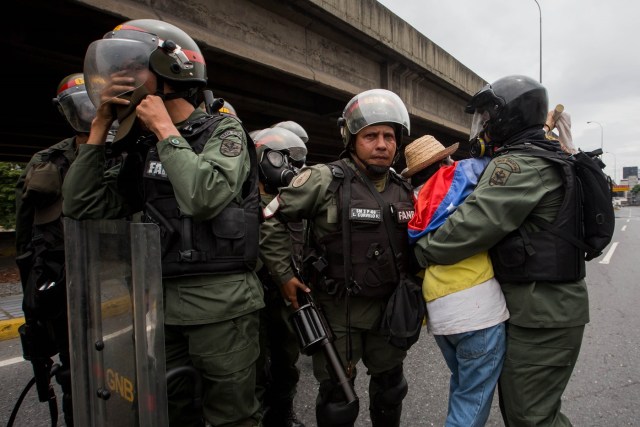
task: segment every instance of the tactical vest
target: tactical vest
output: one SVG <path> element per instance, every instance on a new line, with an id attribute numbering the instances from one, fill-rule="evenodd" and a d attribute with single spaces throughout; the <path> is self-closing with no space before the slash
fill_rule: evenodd
<path id="1" fill-rule="evenodd" d="M 209 274 L 225 274 L 251 271 L 255 269 L 258 256 L 260 213 L 257 166 L 255 148 L 245 129 L 251 164 L 250 173 L 242 188 L 241 201 L 231 201 L 215 218 L 200 221 L 181 213 L 171 184 L 161 164 L 157 150 L 153 145 L 147 153 L 143 173 L 144 209 L 146 218 L 160 226 L 162 254 L 162 274 L 164 278 L 170 277 Z M 185 125 L 181 130 L 181 134 L 188 142 L 196 154 L 201 152 L 223 116 L 218 113 Z"/>
<path id="2" fill-rule="evenodd" d="M 316 251 L 327 262 L 315 284 L 330 294 L 343 294 L 348 286 L 353 296 L 360 297 L 388 297 L 396 288 L 402 275 L 408 271 L 409 253 L 407 225 L 414 212 L 411 186 L 406 181 L 393 172 L 385 190 L 379 194 L 385 205 L 380 206 L 369 187 L 348 165 L 340 160 L 329 164 L 334 178 L 328 190 L 335 193 L 340 219 L 338 229 L 313 243 Z M 392 235 L 388 231 L 384 221 L 385 215 L 391 219 Z M 391 238 L 399 253 L 394 256 L 391 244 Z M 345 271 L 351 270 L 351 278 L 345 278 Z"/>
<path id="3" fill-rule="evenodd" d="M 569 241 L 554 233 L 543 228 L 536 231 L 527 231 L 521 227 L 505 237 L 490 250 L 491 257 L 496 278 L 501 282 L 525 282 L 538 281 L 561 282 L 575 281 L 585 277 L 585 264 L 584 251 Z M 558 228 L 576 238 L 580 237 L 582 224 L 579 195 L 571 170 L 561 170 L 561 175 L 563 179 L 564 197 L 555 219 L 551 224 L 554 228 Z M 527 154 L 523 147 L 516 145 L 498 154 L 502 155 L 512 152 Z M 537 225 L 543 220 L 530 216 L 528 220 Z M 572 168 L 569 164 L 559 165 L 560 168 Z M 528 151 L 540 149 L 531 146 Z"/>

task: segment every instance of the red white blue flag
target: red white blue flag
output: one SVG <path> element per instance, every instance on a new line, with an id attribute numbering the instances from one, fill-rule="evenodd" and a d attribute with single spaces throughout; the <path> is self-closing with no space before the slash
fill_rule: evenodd
<path id="1" fill-rule="evenodd" d="M 408 225 L 409 243 L 414 243 L 421 237 L 436 229 L 444 223 L 446 219 L 466 198 L 473 190 L 477 184 L 480 175 L 490 161 L 490 157 L 472 158 L 457 161 L 451 166 L 443 166 L 433 175 L 427 181 L 419 191 L 415 204 L 415 213 Z"/>

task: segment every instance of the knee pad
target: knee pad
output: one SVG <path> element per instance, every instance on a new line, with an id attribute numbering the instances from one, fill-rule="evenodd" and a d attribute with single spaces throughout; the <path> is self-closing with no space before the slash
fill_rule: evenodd
<path id="1" fill-rule="evenodd" d="M 374 396 L 371 396 L 371 402 L 372 406 L 382 408 L 392 408 L 401 404 L 408 391 L 408 384 L 403 374 L 403 366 L 401 365 L 380 374 L 372 375 L 371 381 L 378 386 Z"/>
<path id="2" fill-rule="evenodd" d="M 339 427 L 346 427 L 353 426 L 358 415 L 359 411 L 359 399 L 348 404 L 340 386 L 330 380 L 321 381 L 320 388 L 316 402 L 316 418 L 318 427 L 326 427 L 330 426 Z"/>

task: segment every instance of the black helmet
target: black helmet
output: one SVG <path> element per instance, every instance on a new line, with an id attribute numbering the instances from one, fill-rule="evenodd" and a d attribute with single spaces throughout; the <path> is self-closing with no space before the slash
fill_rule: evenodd
<path id="1" fill-rule="evenodd" d="M 153 19 L 140 19 L 125 22 L 106 34 L 103 38 L 90 44 L 85 55 L 84 70 L 89 96 L 96 107 L 115 97 L 127 96 L 132 101 L 127 107 L 116 106 L 117 116 L 120 126 L 115 142 L 124 137 L 130 130 L 135 117 L 135 108 L 147 94 L 143 86 L 149 76 L 149 70 L 156 74 L 159 79 L 163 79 L 182 89 L 189 88 L 201 88 L 207 85 L 206 63 L 199 48 L 192 38 L 182 30 L 171 24 Z M 131 85 L 136 90 L 124 92 L 109 91 L 113 77 L 126 77 L 133 78 Z"/>
<path id="2" fill-rule="evenodd" d="M 303 141 L 294 133 L 284 128 L 278 127 L 263 129 L 254 138 L 259 166 L 259 177 L 264 186 L 266 192 L 270 194 L 277 194 L 279 187 L 287 186 L 298 172 L 298 169 L 294 166 L 294 162 L 299 162 L 305 158 L 307 153 L 307 148 Z"/>
<path id="3" fill-rule="evenodd" d="M 338 120 L 338 125 L 340 129 L 345 149 L 354 135 L 364 128 L 371 125 L 378 124 L 388 124 L 394 127 L 395 131 L 395 136 L 398 148 L 401 146 L 403 133 L 410 134 L 410 126 L 409 115 L 405 105 L 398 95 L 386 89 L 371 89 L 358 94 L 351 99 L 346 106 L 341 117 Z"/>
<path id="4" fill-rule="evenodd" d="M 83 74 L 79 73 L 74 73 L 63 78 L 57 87 L 56 96 L 53 100 L 54 104 L 65 118 L 71 127 L 78 133 L 89 133 L 92 121 L 96 114 L 96 109 L 89 97 L 86 88 Z"/>
<path id="5" fill-rule="evenodd" d="M 495 143 L 500 143 L 506 140 L 511 136 L 523 130 L 534 127 L 542 128 L 546 120 L 548 108 L 548 98 L 546 89 L 534 79 L 520 75 L 514 75 L 501 78 L 491 84 L 487 85 L 474 95 L 465 109 L 465 113 L 474 114 L 470 135 L 470 141 L 481 135 Z"/>

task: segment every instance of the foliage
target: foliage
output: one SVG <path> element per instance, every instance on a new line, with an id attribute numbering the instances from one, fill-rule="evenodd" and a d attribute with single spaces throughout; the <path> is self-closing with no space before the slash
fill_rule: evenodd
<path id="1" fill-rule="evenodd" d="M 15 229 L 15 185 L 25 166 L 24 164 L 4 162 L 0 162 L 0 228 L 7 230 Z"/>
<path id="2" fill-rule="evenodd" d="M 640 192 L 640 184 L 635 185 L 631 190 L 630 189 L 631 193 L 638 194 L 636 193 Z"/>

